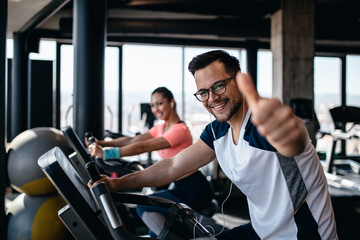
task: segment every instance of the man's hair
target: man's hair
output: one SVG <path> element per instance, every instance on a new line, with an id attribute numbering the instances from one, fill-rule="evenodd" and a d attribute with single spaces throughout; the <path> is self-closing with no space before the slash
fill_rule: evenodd
<path id="1" fill-rule="evenodd" d="M 229 55 L 226 51 L 220 50 L 213 50 L 215 51 L 211 51 L 195 56 L 189 64 L 187 69 L 192 73 L 193 77 L 196 71 L 205 67 L 216 61 L 222 62 L 224 65 L 226 71 L 230 74 L 236 74 L 240 69 L 239 61 L 238 59 L 234 57 Z"/>
<path id="2" fill-rule="evenodd" d="M 172 99 L 174 99 L 173 95 L 171 91 L 165 87 L 159 87 L 157 88 L 150 94 L 153 95 L 156 93 L 162 94 L 162 96 L 168 100 L 169 103 Z"/>

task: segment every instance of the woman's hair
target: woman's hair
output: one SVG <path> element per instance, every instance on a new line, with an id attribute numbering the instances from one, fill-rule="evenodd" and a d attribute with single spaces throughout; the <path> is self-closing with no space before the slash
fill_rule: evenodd
<path id="1" fill-rule="evenodd" d="M 151 95 L 154 95 L 156 93 L 163 94 L 161 95 L 169 101 L 167 102 L 171 102 L 172 99 L 174 99 L 172 92 L 165 87 L 159 87 L 157 88 L 153 91 Z"/>
<path id="2" fill-rule="evenodd" d="M 187 69 L 192 73 L 193 77 L 196 71 L 205 67 L 216 61 L 222 62 L 228 74 L 236 74 L 240 69 L 239 61 L 238 59 L 234 57 L 229 55 L 226 51 L 220 50 L 213 50 L 215 51 L 211 51 L 195 56 L 189 64 Z"/>

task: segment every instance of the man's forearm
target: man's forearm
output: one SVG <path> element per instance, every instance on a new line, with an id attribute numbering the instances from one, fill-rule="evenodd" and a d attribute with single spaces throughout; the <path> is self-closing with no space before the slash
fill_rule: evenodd
<path id="1" fill-rule="evenodd" d="M 162 186 L 168 184 L 177 179 L 178 176 L 176 174 L 172 174 L 173 170 L 171 166 L 172 159 L 164 159 L 151 166 L 144 170 L 139 172 L 128 174 L 118 179 L 116 179 L 116 183 L 117 187 L 115 188 L 119 191 L 121 190 L 134 189 L 144 187 L 153 187 Z"/>

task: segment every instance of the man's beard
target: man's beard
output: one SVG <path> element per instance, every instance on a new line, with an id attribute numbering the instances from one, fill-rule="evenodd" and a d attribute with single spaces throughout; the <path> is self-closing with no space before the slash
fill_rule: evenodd
<path id="1" fill-rule="evenodd" d="M 211 113 L 215 118 L 218 122 L 224 122 L 230 120 L 233 116 L 240 108 L 242 105 L 242 97 L 239 97 L 237 100 L 232 102 L 228 101 L 227 104 L 233 104 L 230 107 L 230 111 L 228 115 L 223 118 L 219 118 L 219 116 L 215 115 L 211 110 Z"/>

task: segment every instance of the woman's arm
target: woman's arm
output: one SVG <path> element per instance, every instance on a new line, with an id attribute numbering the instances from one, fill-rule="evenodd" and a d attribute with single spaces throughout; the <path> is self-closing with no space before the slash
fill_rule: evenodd
<path id="1" fill-rule="evenodd" d="M 134 143 L 125 146 L 120 148 L 121 157 L 122 156 L 130 156 L 137 155 L 142 153 L 154 151 L 171 147 L 168 141 L 163 137 L 159 137 L 157 138 L 152 138 L 148 140 Z"/>
<path id="2" fill-rule="evenodd" d="M 126 156 L 130 156 L 137 155 L 143 153 L 167 148 L 171 147 L 167 140 L 162 137 L 158 137 L 160 138 L 152 138 L 148 140 L 131 144 L 125 146 L 120 148 L 120 153 L 121 157 Z M 101 158 L 103 158 L 103 151 L 101 146 L 100 146 L 97 141 L 96 143 L 89 146 L 89 150 L 90 154 L 94 157 L 95 156 Z"/>
<path id="3" fill-rule="evenodd" d="M 120 178 L 109 178 L 104 176 L 101 180 L 97 181 L 95 184 L 103 181 L 107 183 L 110 191 L 114 192 L 122 190 L 133 189 L 144 187 L 149 187 L 162 186 L 172 182 L 184 175 L 193 171 L 207 164 L 215 159 L 215 152 L 200 139 L 194 144 L 185 149 L 174 157 L 162 160 L 147 168 L 145 170 L 134 173 L 128 174 Z M 87 186 L 92 187 L 92 183 L 90 181 Z"/>
<path id="4" fill-rule="evenodd" d="M 124 146 L 138 142 L 147 140 L 152 138 L 152 136 L 147 132 L 148 133 L 141 134 L 131 137 L 126 136 L 117 138 L 110 141 L 102 140 L 98 140 L 97 143 L 102 146 L 105 147 L 120 147 Z"/>

